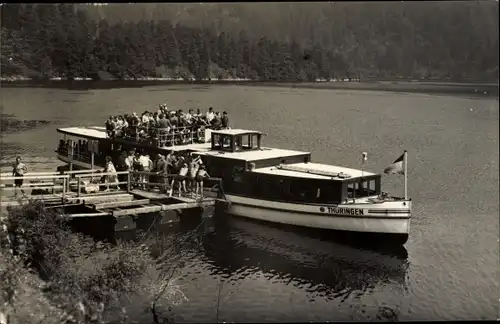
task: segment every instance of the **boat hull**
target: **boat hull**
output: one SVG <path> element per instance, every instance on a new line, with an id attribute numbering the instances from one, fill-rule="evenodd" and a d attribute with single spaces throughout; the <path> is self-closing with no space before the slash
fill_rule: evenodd
<path id="1" fill-rule="evenodd" d="M 381 203 L 371 203 L 366 200 L 355 203 L 336 205 L 313 205 L 278 202 L 226 194 L 226 198 L 230 203 L 227 211 L 233 215 L 265 221 L 298 226 L 344 231 L 368 233 L 393 234 L 407 237 L 410 229 L 411 207 L 411 201 L 389 201 Z"/>

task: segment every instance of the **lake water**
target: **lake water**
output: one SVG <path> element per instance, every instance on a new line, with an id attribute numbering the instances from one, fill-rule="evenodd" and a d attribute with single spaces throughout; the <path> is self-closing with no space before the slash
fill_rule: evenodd
<path id="1" fill-rule="evenodd" d="M 281 228 L 234 218 L 216 222 L 204 235 L 202 249 L 187 253 L 188 259 L 180 284 L 189 301 L 174 308 L 177 321 L 215 321 L 217 296 L 220 291 L 218 320 L 223 321 L 259 321 L 436 320 L 495 319 L 499 317 L 499 145 L 499 114 L 497 98 L 473 98 L 458 96 L 348 90 L 292 89 L 271 87 L 170 85 L 138 88 L 83 90 L 66 90 L 42 88 L 2 88 L 3 113 L 23 122 L 22 130 L 7 128 L 2 131 L 2 172 L 9 171 L 15 155 L 22 155 L 30 170 L 53 171 L 60 163 L 53 157 L 59 138 L 55 127 L 78 125 L 103 125 L 106 116 L 156 108 L 158 103 L 166 102 L 170 108 L 194 109 L 213 106 L 215 110 L 228 111 L 232 127 L 257 129 L 269 134 L 264 140 L 267 146 L 312 151 L 314 161 L 359 167 L 362 151 L 368 152 L 367 170 L 379 172 L 408 149 L 409 192 L 414 202 L 411 234 L 403 256 L 364 250 L 300 231 Z M 383 181 L 384 190 L 397 194 L 403 191 L 403 178 L 388 175 Z"/>

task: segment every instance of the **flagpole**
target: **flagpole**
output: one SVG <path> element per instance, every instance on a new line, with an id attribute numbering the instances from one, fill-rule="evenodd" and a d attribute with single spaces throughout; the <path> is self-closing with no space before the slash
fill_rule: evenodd
<path id="1" fill-rule="evenodd" d="M 404 199 L 406 200 L 408 199 L 407 188 L 407 152 L 405 149 L 404 154 Z"/>

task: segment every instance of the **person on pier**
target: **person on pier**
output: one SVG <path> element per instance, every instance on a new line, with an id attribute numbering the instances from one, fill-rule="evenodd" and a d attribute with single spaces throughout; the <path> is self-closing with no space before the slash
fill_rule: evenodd
<path id="1" fill-rule="evenodd" d="M 190 153 L 189 158 L 189 162 L 188 166 L 189 172 L 188 184 L 188 188 L 190 192 L 194 193 L 196 188 L 196 176 L 198 172 L 198 170 L 200 166 L 201 161 L 201 157 L 199 156 L 195 158 L 193 158 L 192 153 Z"/>
<path id="2" fill-rule="evenodd" d="M 18 195 L 18 187 L 20 190 L 22 195 L 25 197 L 26 195 L 23 189 L 22 188 L 23 182 L 23 178 L 22 178 L 27 171 L 27 167 L 26 166 L 22 161 L 21 157 L 17 155 L 16 160 L 16 161 L 13 167 L 12 175 L 19 178 L 14 180 L 15 186 L 14 190 L 15 192 L 15 196 L 17 199 Z"/>
<path id="3" fill-rule="evenodd" d="M 203 180 L 210 177 L 206 170 L 205 166 L 202 164 L 200 166 L 196 176 L 196 184 L 195 195 L 196 195 L 199 193 L 201 199 L 203 196 Z"/>
<path id="4" fill-rule="evenodd" d="M 114 184 L 116 190 L 119 190 L 118 181 L 119 183 L 117 176 L 115 167 L 112 162 L 112 158 L 110 156 L 106 156 L 106 164 L 104 172 L 107 173 L 111 173 L 105 176 L 105 177 L 107 185 L 105 192 L 109 192 L 110 190 L 110 184 Z"/>
<path id="5" fill-rule="evenodd" d="M 159 183 L 159 189 L 161 193 L 165 193 L 167 192 L 168 180 L 168 169 L 166 161 L 164 156 L 160 154 L 158 154 L 158 158 L 157 158 L 155 170 L 157 174 L 155 182 Z"/>
<path id="6" fill-rule="evenodd" d="M 153 165 L 153 163 L 148 154 L 146 154 L 142 153 L 139 158 L 140 162 L 142 166 L 142 172 L 151 172 Z M 143 190 L 148 190 L 149 188 L 150 187 L 145 184 L 149 182 L 149 175 L 147 174 L 141 174 L 140 179 L 141 184 L 142 182 L 142 186 Z"/>
<path id="7" fill-rule="evenodd" d="M 126 151 L 122 151 L 118 159 L 117 164 L 117 170 L 120 171 L 128 171 L 127 158 L 127 153 Z M 127 179 L 126 174 L 121 174 L 119 175 L 118 176 L 119 182 L 123 182 L 127 181 Z M 122 187 L 123 190 L 125 188 L 126 184 L 119 185 Z"/>
<path id="8" fill-rule="evenodd" d="M 133 177 L 135 184 L 136 182 L 135 186 L 138 186 L 138 182 L 139 184 L 141 181 L 141 174 L 140 176 L 137 172 L 145 171 L 143 170 L 143 166 L 141 162 L 139 153 L 137 152 L 134 153 L 133 161 L 133 165 L 134 177 Z"/>
<path id="9" fill-rule="evenodd" d="M 172 196 L 175 182 L 177 183 L 178 187 L 178 194 L 180 198 L 184 189 L 184 192 L 187 192 L 186 186 L 186 182 L 188 171 L 188 164 L 184 162 L 181 167 L 178 174 L 172 182 L 172 188 L 171 188 L 169 196 Z"/>

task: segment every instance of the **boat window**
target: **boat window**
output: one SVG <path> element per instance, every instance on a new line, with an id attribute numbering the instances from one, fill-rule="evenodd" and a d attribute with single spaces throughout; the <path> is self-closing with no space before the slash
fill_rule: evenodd
<path id="1" fill-rule="evenodd" d="M 369 183 L 368 188 L 368 194 L 371 195 L 376 195 L 376 180 L 371 180 L 367 183 Z"/>
<path id="2" fill-rule="evenodd" d="M 292 180 L 291 179 L 289 187 L 289 191 L 291 196 L 290 198 L 293 200 L 298 201 L 308 201 L 312 200 L 313 201 L 317 194 L 317 187 L 314 187 L 312 184 L 302 183 L 302 181 Z"/>
<path id="3" fill-rule="evenodd" d="M 236 182 L 243 182 L 243 177 L 244 167 L 236 166 L 233 169 L 233 181 Z"/>
<path id="4" fill-rule="evenodd" d="M 354 197 L 350 197 L 352 196 L 350 195 L 347 196 L 350 198 L 358 198 L 365 197 L 376 194 L 376 184 L 375 180 L 366 180 L 351 184 L 348 187 L 348 193 L 349 195 L 350 190 L 352 193 L 352 189 L 349 189 L 351 185 L 354 189 Z"/>
<path id="5" fill-rule="evenodd" d="M 349 183 L 347 186 L 347 197 L 350 198 L 354 198 L 355 188 L 355 184 L 353 183 Z"/>
<path id="6" fill-rule="evenodd" d="M 366 196 L 366 189 L 365 189 L 367 184 L 366 181 L 361 181 L 356 184 L 356 194 L 355 192 L 356 197 L 361 197 Z"/>
<path id="7" fill-rule="evenodd" d="M 221 146 L 221 136 L 218 134 L 213 134 L 213 140 L 212 144 L 213 148 L 220 148 Z"/>
<path id="8" fill-rule="evenodd" d="M 250 136 L 250 145 L 249 145 L 251 149 L 259 149 L 260 147 L 259 135 L 255 134 Z"/>
<path id="9" fill-rule="evenodd" d="M 252 174 L 251 174 L 249 178 L 250 180 L 250 195 L 254 196 L 258 196 L 261 195 L 263 187 L 263 183 L 258 174 Z"/>
<path id="10" fill-rule="evenodd" d="M 341 201 L 342 190 L 341 183 L 333 182 L 328 180 L 326 181 L 322 181 L 318 182 L 316 193 L 316 202 L 321 203 L 337 203 Z"/>
<path id="11" fill-rule="evenodd" d="M 247 149 L 251 148 L 250 141 L 250 136 L 241 136 L 240 138 L 239 136 L 240 142 L 240 144 L 242 148 Z"/>

